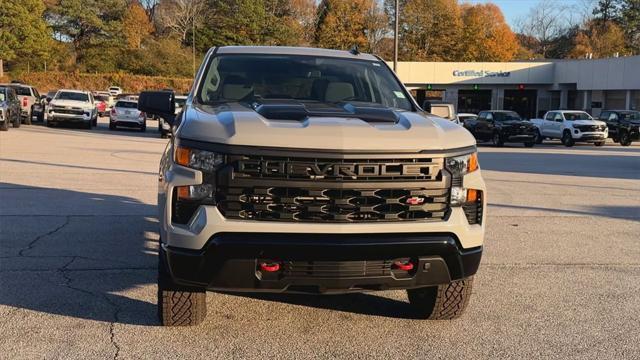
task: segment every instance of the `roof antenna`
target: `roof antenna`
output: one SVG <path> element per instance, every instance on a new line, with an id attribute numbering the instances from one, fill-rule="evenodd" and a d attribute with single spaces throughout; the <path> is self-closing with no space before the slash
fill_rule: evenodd
<path id="1" fill-rule="evenodd" d="M 353 47 L 348 51 L 353 55 L 359 55 L 360 53 L 358 49 L 358 45 L 356 44 L 357 45 L 353 45 Z"/>

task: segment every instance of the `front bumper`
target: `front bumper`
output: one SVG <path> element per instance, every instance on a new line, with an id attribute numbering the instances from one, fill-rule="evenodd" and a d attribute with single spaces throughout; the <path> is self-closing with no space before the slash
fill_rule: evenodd
<path id="1" fill-rule="evenodd" d="M 128 118 L 112 117 L 110 119 L 110 123 L 116 126 L 121 127 L 137 128 L 143 126 L 144 120 Z"/>
<path id="2" fill-rule="evenodd" d="M 462 249 L 455 235 L 444 233 L 377 234 L 239 233 L 219 233 L 210 238 L 203 250 L 189 250 L 163 245 L 163 254 L 173 281 L 181 285 L 201 287 L 213 290 L 319 293 L 339 293 L 372 290 L 403 289 L 444 284 L 474 275 L 478 269 L 483 248 Z M 395 259 L 410 259 L 417 265 L 410 271 L 394 269 L 392 264 Z M 283 265 L 279 272 L 265 272 L 260 269 L 259 263 L 274 260 Z"/>
<path id="3" fill-rule="evenodd" d="M 52 122 L 83 122 L 83 123 L 91 121 L 91 117 L 87 115 L 66 114 L 51 112 L 48 113 L 47 121 Z"/>
<path id="4" fill-rule="evenodd" d="M 606 140 L 608 136 L 608 132 L 580 132 L 576 134 L 574 129 L 572 136 L 574 140 L 579 141 L 604 141 Z"/>

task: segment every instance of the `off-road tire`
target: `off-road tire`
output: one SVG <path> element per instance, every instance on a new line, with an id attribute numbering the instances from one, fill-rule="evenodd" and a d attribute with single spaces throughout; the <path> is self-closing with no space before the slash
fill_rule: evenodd
<path id="1" fill-rule="evenodd" d="M 620 133 L 619 140 L 620 145 L 625 146 L 630 146 L 632 142 L 629 133 L 626 131 Z"/>
<path id="2" fill-rule="evenodd" d="M 92 121 L 90 120 L 89 122 L 83 123 L 83 128 L 85 129 L 89 129 L 89 131 L 92 127 Z"/>
<path id="3" fill-rule="evenodd" d="M 598 141 L 600 142 L 596 142 L 593 144 L 597 147 L 601 147 L 605 145 L 605 141 Z"/>
<path id="4" fill-rule="evenodd" d="M 13 120 L 12 124 L 14 128 L 19 128 L 21 124 L 21 119 L 19 115 L 14 119 L 14 122 Z"/>
<path id="5" fill-rule="evenodd" d="M 492 140 L 493 145 L 497 147 L 503 147 L 504 145 L 504 141 L 501 136 L 499 132 L 495 132 L 493 135 Z"/>
<path id="6" fill-rule="evenodd" d="M 424 319 L 435 320 L 448 320 L 455 319 L 461 316 L 466 308 L 472 294 L 473 276 L 466 279 L 454 281 L 449 284 L 407 290 L 409 301 L 417 316 Z"/>
<path id="7" fill-rule="evenodd" d="M 572 147 L 575 143 L 570 131 L 564 131 L 561 139 L 562 143 L 567 147 Z"/>
<path id="8" fill-rule="evenodd" d="M 165 262 L 166 257 L 161 247 L 159 254 L 158 269 L 158 276 L 157 307 L 159 322 L 164 326 L 192 326 L 200 324 L 206 317 L 206 291 L 203 289 L 181 286 L 174 283 L 168 273 Z"/>
<path id="9" fill-rule="evenodd" d="M 0 125 L 0 131 L 8 131 L 8 119 L 5 119 Z"/>
<path id="10" fill-rule="evenodd" d="M 542 144 L 544 139 L 541 134 L 539 130 L 536 130 L 536 134 L 535 143 L 538 144 Z"/>
<path id="11" fill-rule="evenodd" d="M 29 113 L 24 120 L 24 124 L 27 125 L 31 125 L 32 123 L 32 113 Z"/>

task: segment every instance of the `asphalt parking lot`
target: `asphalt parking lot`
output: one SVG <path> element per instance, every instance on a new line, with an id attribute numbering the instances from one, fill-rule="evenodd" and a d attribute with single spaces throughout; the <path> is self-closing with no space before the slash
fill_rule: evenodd
<path id="1" fill-rule="evenodd" d="M 489 216 L 483 261 L 474 285 L 474 296 L 465 315 L 460 320 L 435 322 L 414 319 L 403 291 L 320 297 L 316 296 L 209 294 L 209 315 L 204 324 L 190 328 L 161 328 L 156 319 L 155 273 L 157 250 L 156 187 L 158 162 L 167 141 L 158 137 L 156 122 L 149 121 L 146 133 L 131 131 L 110 132 L 104 119 L 95 130 L 83 130 L 26 126 L 0 133 L 0 358 L 281 358 L 559 358 L 639 358 L 640 342 L 640 143 L 625 148 L 609 143 L 603 149 L 584 144 L 568 149 L 556 143 L 526 149 L 520 146 L 497 148 L 480 146 L 480 164 L 489 188 Z"/>

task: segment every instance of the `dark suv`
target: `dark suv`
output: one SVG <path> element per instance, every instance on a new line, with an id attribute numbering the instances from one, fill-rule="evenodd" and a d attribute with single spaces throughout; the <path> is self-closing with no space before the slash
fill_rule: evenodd
<path id="1" fill-rule="evenodd" d="M 514 143 L 522 143 L 527 147 L 534 147 L 536 136 L 536 127 L 528 121 L 522 119 L 519 114 L 513 111 L 497 110 L 491 111 L 481 111 L 476 119 L 466 121 L 464 125 L 474 136 L 478 141 L 490 141 L 496 146 L 500 147 L 509 142 Z"/>
<path id="2" fill-rule="evenodd" d="M 614 142 L 618 142 L 623 146 L 629 146 L 632 142 L 640 139 L 640 111 L 626 110 L 605 110 L 601 112 L 599 119 L 602 121 L 606 122 L 609 129 L 609 137 L 613 139 Z"/>

